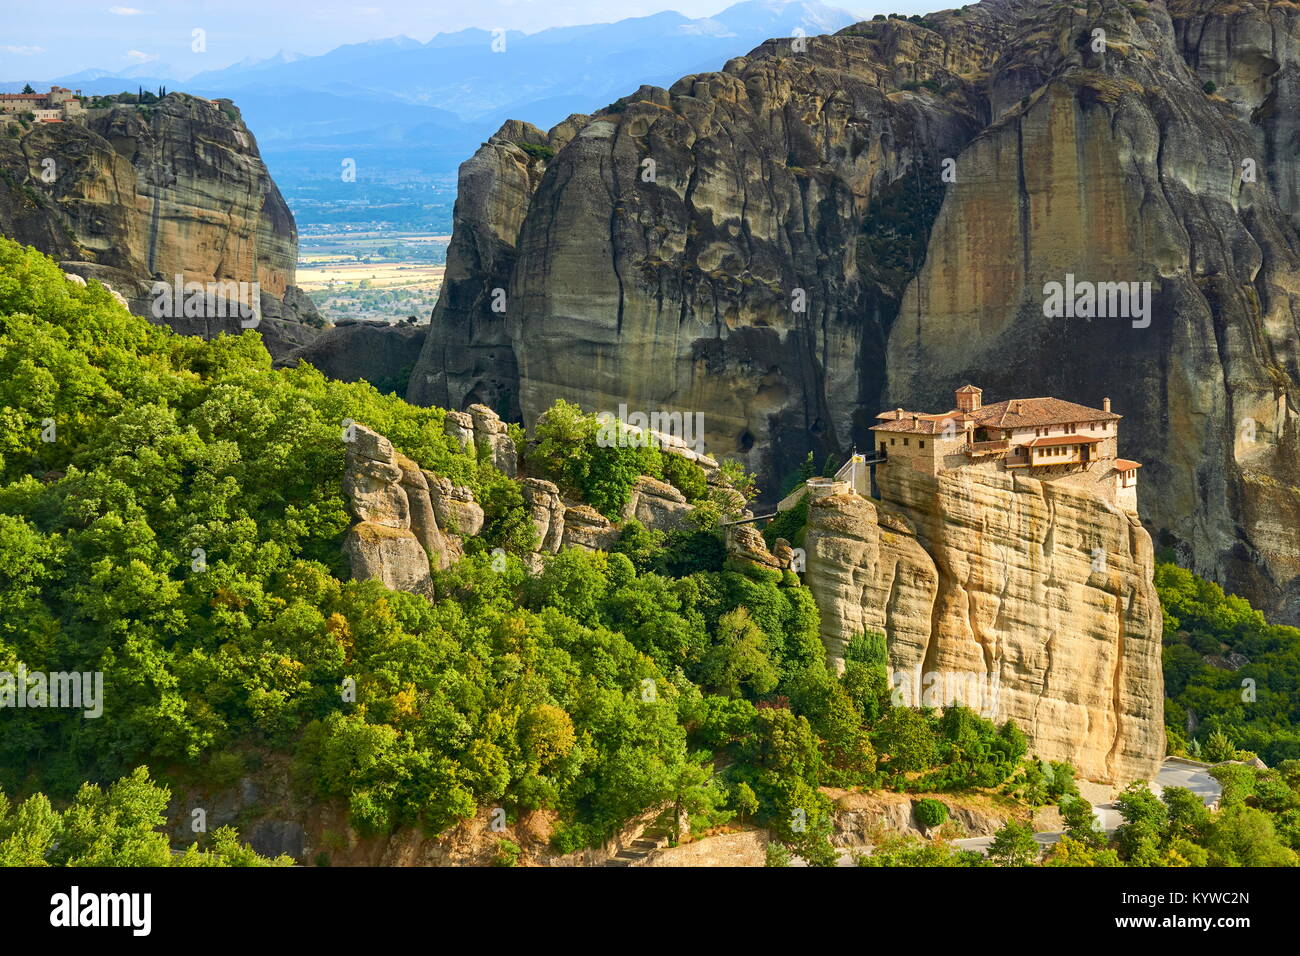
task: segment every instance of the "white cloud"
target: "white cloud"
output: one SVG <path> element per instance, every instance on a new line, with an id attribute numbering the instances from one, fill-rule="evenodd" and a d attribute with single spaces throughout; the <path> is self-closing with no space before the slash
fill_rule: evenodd
<path id="1" fill-rule="evenodd" d="M 158 56 L 149 54 L 136 50 L 128 50 L 126 57 L 138 63 L 142 63 L 151 62 L 158 59 Z"/>
<path id="2" fill-rule="evenodd" d="M 45 52 L 45 48 L 38 46 L 2 46 L 0 50 L 9 54 L 22 56 L 37 55 Z"/>
<path id="3" fill-rule="evenodd" d="M 109 13 L 120 16 L 134 16 L 141 15 L 145 12 L 136 8 L 121 6 L 114 6 L 109 8 Z"/>

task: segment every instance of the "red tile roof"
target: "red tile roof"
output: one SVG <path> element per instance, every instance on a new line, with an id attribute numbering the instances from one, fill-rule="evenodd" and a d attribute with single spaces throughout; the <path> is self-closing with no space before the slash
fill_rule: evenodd
<path id="1" fill-rule="evenodd" d="M 1095 421 L 1111 421 L 1118 420 L 1123 417 L 1114 413 L 1051 397 L 1011 399 L 981 407 L 970 413 L 979 426 L 1000 428 L 1027 427 Z"/>
<path id="2" fill-rule="evenodd" d="M 1124 459 L 1116 459 L 1115 464 L 1115 469 L 1122 472 L 1134 470 L 1141 467 L 1141 463 L 1135 461 Z"/>
<path id="3" fill-rule="evenodd" d="M 965 417 L 962 413 L 935 415 L 926 415 L 918 413 L 904 413 L 900 419 L 891 411 L 877 417 L 890 419 L 877 425 L 871 426 L 871 430 L 878 430 L 886 432 L 931 435 L 944 433 L 947 422 L 951 421 L 954 434 L 964 431 L 963 424 Z"/>
<path id="4" fill-rule="evenodd" d="M 1065 436 L 1041 437 L 1027 440 L 1021 443 L 1028 447 L 1046 447 L 1079 444 L 1095 444 L 1105 439 L 1098 437 L 1075 435 L 1063 435 Z"/>
<path id="5" fill-rule="evenodd" d="M 956 419 L 958 423 L 972 421 L 979 426 L 1005 429 L 1091 422 L 1118 421 L 1122 415 L 1050 397 L 1010 399 L 967 412 L 956 409 L 934 414 L 892 409 L 878 413 L 877 418 L 891 421 L 906 420 L 914 418 L 934 420 Z M 912 430 L 879 425 L 871 427 L 897 431 Z"/>

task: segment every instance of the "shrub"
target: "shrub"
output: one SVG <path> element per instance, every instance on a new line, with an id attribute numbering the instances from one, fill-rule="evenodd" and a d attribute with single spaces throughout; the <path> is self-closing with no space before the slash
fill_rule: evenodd
<path id="1" fill-rule="evenodd" d="M 522 851 L 520 846 L 512 840 L 501 838 L 498 842 L 497 851 L 493 861 L 493 866 L 508 867 L 513 867 L 517 865 Z"/>
<path id="2" fill-rule="evenodd" d="M 801 542 L 802 533 L 807 521 L 809 502 L 805 493 L 794 507 L 780 513 L 767 524 L 762 533 L 767 544 L 770 548 L 778 538 L 783 538 L 797 547 Z"/>
<path id="3" fill-rule="evenodd" d="M 792 855 L 789 849 L 783 844 L 775 840 L 770 840 L 767 845 L 765 851 L 765 867 L 787 867 L 791 866 Z"/>
<path id="4" fill-rule="evenodd" d="M 928 830 L 940 826 L 949 816 L 948 808 L 943 802 L 930 798 L 926 798 L 917 802 L 914 807 L 914 814 L 918 822 Z"/>
<path id="5" fill-rule="evenodd" d="M 556 153 L 555 148 L 547 145 L 540 145 L 528 143 L 515 143 L 519 148 L 532 157 L 546 161 L 554 157 Z"/>

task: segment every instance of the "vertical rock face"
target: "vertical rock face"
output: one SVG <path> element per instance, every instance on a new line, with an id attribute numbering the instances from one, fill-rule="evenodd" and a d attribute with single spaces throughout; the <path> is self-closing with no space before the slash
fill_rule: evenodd
<path id="1" fill-rule="evenodd" d="M 431 567 L 446 568 L 452 558 L 437 522 L 428 479 L 414 462 L 396 452 L 387 438 L 358 423 L 348 447 L 343 489 L 357 523 L 348 532 L 342 546 L 350 561 L 354 579 L 377 579 L 390 588 L 432 597 Z"/>
<path id="2" fill-rule="evenodd" d="M 529 509 L 538 533 L 537 553 L 554 554 L 559 552 L 564 540 L 566 507 L 557 488 L 552 482 L 535 478 L 524 478 L 520 484 L 525 504 Z"/>
<path id="3" fill-rule="evenodd" d="M 395 453 L 394 460 L 402 472 L 400 485 L 407 498 L 410 517 L 409 527 L 426 552 L 430 555 L 436 569 L 444 569 L 450 565 L 447 546 L 438 524 L 432 502 L 429 483 L 426 475 L 413 460 Z"/>
<path id="4" fill-rule="evenodd" d="M 409 385 L 408 400 L 458 410 L 476 402 L 491 405 L 516 421 L 520 416 L 517 363 L 505 321 L 510 299 L 504 298 L 515 261 L 517 236 L 549 156 L 572 135 L 572 129 L 584 117 L 575 117 L 546 134 L 530 124 L 509 120 L 460 170 L 454 216 L 459 224 L 448 247 L 445 277 L 423 352 Z"/>
<path id="5" fill-rule="evenodd" d="M 1033 479 L 972 472 L 932 477 L 884 467 L 879 479 L 882 503 L 843 493 L 810 501 L 805 579 L 822 611 L 823 638 L 831 658 L 841 658 L 847 640 L 867 629 L 886 633 L 894 681 L 907 702 L 944 706 L 953 696 L 996 720 L 1014 719 L 1028 735 L 1035 755 L 1071 762 L 1085 779 L 1121 784 L 1152 777 L 1164 753 L 1161 613 L 1152 581 L 1153 553 L 1150 538 L 1135 516 L 1083 492 Z"/>
<path id="6" fill-rule="evenodd" d="M 908 289 L 887 342 L 889 404 L 931 401 L 976 370 L 996 389 L 1038 394 L 1110 395 L 1125 412 L 1125 442 L 1143 462 L 1142 513 L 1195 570 L 1228 583 L 1294 620 L 1300 612 L 1300 458 L 1296 440 L 1300 252 L 1283 182 L 1298 168 L 1295 150 L 1271 151 L 1268 121 L 1202 91 L 1202 77 L 1185 66 L 1169 15 L 1154 5 L 1135 19 L 1109 7 L 1100 19 L 1110 42 L 1104 55 L 1070 44 L 1087 26 L 1069 7 L 1044 12 L 1034 24 L 1052 40 L 1026 33 L 1011 43 L 1004 63 L 1035 61 L 1048 80 L 1018 105 L 1006 66 L 989 80 L 1002 116 L 965 149 L 930 236 L 928 260 Z M 1150 282 L 1153 306 L 1148 319 L 1045 317 L 1044 284 L 1064 281 L 1068 272 L 1083 281 Z M 1210 73 L 1224 79 L 1226 92 L 1259 90 L 1244 67 L 1234 67 L 1233 41 L 1211 56 L 1223 17 L 1210 17 L 1203 50 Z M 1231 17 L 1242 30 L 1243 57 L 1283 85 L 1267 95 L 1287 97 L 1284 73 L 1260 65 L 1252 16 Z M 1242 163 L 1256 156 L 1258 182 L 1242 182 Z M 1178 27 L 1187 45 L 1203 34 L 1186 19 Z M 1275 24 L 1294 31 L 1295 11 Z"/>
<path id="7" fill-rule="evenodd" d="M 1171 0 L 1167 3 L 1180 51 L 1200 79 L 1210 81 L 1247 126 L 1255 141 L 1256 177 L 1268 182 L 1295 229 L 1300 229 L 1300 163 L 1296 162 L 1300 130 L 1300 10 L 1294 4 L 1246 3 L 1228 7 L 1213 0 Z"/>
<path id="8" fill-rule="evenodd" d="M 277 355 L 309 340 L 315 331 L 299 323 L 318 319 L 313 304 L 293 285 L 298 242 L 294 220 L 260 157 L 255 140 L 229 100 L 212 101 L 173 92 L 149 109 L 124 106 L 86 112 L 85 122 L 39 123 L 18 138 L 0 137 L 0 231 L 60 259 L 66 270 L 101 280 L 126 296 L 134 312 L 150 317 L 150 285 L 156 278 L 170 283 L 178 273 L 188 282 L 258 282 L 264 323 L 258 329 Z M 237 319 L 176 316 L 172 321 L 179 331 L 207 336 L 240 329 Z M 47 168 L 53 168 L 53 182 L 41 178 Z"/>
<path id="9" fill-rule="evenodd" d="M 1039 0 L 987 0 L 913 23 L 888 19 L 809 39 L 804 53 L 774 39 L 716 72 L 685 77 L 668 90 L 644 87 L 593 117 L 574 119 L 562 136 L 518 129 L 507 136 L 534 149 L 491 141 L 467 164 L 448 270 L 467 291 L 440 300 L 431 337 L 464 344 L 426 349 L 412 381 L 435 381 L 454 405 L 480 400 L 530 420 L 559 396 L 597 410 L 618 407 L 704 412 L 708 451 L 738 457 L 775 487 L 806 455 L 866 446 L 866 428 L 881 407 L 932 407 L 970 378 L 1002 394 L 1114 397 L 1144 468 L 1140 505 L 1163 545 L 1175 546 L 1189 565 L 1291 621 L 1300 621 L 1300 456 L 1295 409 L 1300 398 L 1300 82 L 1297 71 L 1300 13 L 1293 4 L 1204 0 L 1076 6 Z M 1122 318 L 1050 319 L 1043 315 L 1044 285 L 1069 274 L 1088 282 L 1151 282 L 1150 325 Z M 485 312 L 492 287 L 505 290 L 506 312 Z M 1096 29 L 1106 31 L 1104 52 L 1091 48 Z M 491 367 L 467 357 L 492 352 Z"/>

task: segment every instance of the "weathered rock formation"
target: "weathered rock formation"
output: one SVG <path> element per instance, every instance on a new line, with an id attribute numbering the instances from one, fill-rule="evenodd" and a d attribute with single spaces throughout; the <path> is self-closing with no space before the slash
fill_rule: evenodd
<path id="1" fill-rule="evenodd" d="M 498 470 L 511 477 L 516 477 L 518 465 L 518 455 L 513 439 L 509 436 L 506 425 L 492 409 L 484 405 L 476 404 L 469 406 L 468 412 L 447 411 L 444 426 L 445 432 L 458 440 L 466 450 L 476 450 L 479 455 L 492 463 Z"/>
<path id="2" fill-rule="evenodd" d="M 430 495 L 430 479 L 439 479 L 422 471 L 415 462 L 395 451 L 388 439 L 362 424 L 354 424 L 348 445 L 343 490 L 357 523 L 346 534 L 343 547 L 350 561 L 354 579 L 377 579 L 390 588 L 432 597 L 431 568 L 446 568 L 453 557 L 438 524 L 433 502 L 443 500 L 441 484 L 435 497 Z"/>
<path id="3" fill-rule="evenodd" d="M 60 261 L 67 271 L 99 280 L 125 296 L 134 312 L 154 320 L 150 288 L 155 279 L 170 283 L 178 273 L 189 283 L 256 282 L 260 285 L 261 334 L 274 355 L 310 341 L 316 330 L 302 322 L 318 320 L 313 304 L 293 285 L 298 241 L 294 220 L 261 159 L 255 140 L 232 103 L 173 93 L 151 107 L 120 106 L 86 112 L 84 122 L 36 123 L 16 137 L 0 135 L 0 233 L 34 246 Z M 241 331 L 238 317 L 179 316 L 165 319 L 179 331 L 206 336 Z"/>
<path id="4" fill-rule="evenodd" d="M 557 488 L 552 482 L 535 478 L 524 478 L 520 484 L 525 504 L 528 508 L 538 533 L 537 552 L 544 554 L 557 554 L 564 542 L 566 507 Z"/>
<path id="5" fill-rule="evenodd" d="M 455 485 L 448 479 L 425 472 L 428 482 L 434 510 L 439 526 L 444 530 L 444 537 L 455 536 L 462 538 L 476 535 L 482 529 L 485 517 L 482 507 L 478 504 L 469 488 Z"/>
<path id="6" fill-rule="evenodd" d="M 885 632 L 895 684 L 906 703 L 945 706 L 952 696 L 995 720 L 1014 719 L 1029 737 L 1035 755 L 1071 762 L 1085 779 L 1121 784 L 1152 777 L 1164 753 L 1161 613 L 1153 583 L 1152 540 L 1133 514 L 1114 508 L 1100 498 L 1064 486 L 1015 476 L 960 471 L 932 477 L 886 466 L 880 469 L 881 503 L 844 493 L 811 500 L 806 537 L 807 583 L 821 610 L 823 639 L 831 659 L 841 658 L 848 639 L 866 630 Z"/>
<path id="7" fill-rule="evenodd" d="M 1108 395 L 1125 411 L 1126 452 L 1144 463 L 1140 505 L 1151 526 L 1193 566 L 1293 621 L 1300 620 L 1300 451 L 1294 410 L 1300 400 L 1300 168 L 1297 58 L 1300 12 L 1293 4 L 1199 0 L 1078 6 L 1044 0 L 987 0 L 914 23 L 891 18 L 808 40 L 804 52 L 776 39 L 714 72 L 682 78 L 668 90 L 644 87 L 593 117 L 578 117 L 549 134 L 510 123 L 463 166 L 446 289 L 409 392 L 413 400 L 461 406 L 478 400 L 530 421 L 559 396 L 596 411 L 618 407 L 704 412 L 709 453 L 738 457 L 775 487 L 806 456 L 867 446 L 865 429 L 885 406 L 942 407 L 952 389 L 971 378 L 1002 395 L 1060 395 L 1094 405 Z M 1046 319 L 1044 284 L 1071 275 L 1090 282 L 1151 282 L 1151 319 Z"/>
<path id="8" fill-rule="evenodd" d="M 624 519 L 636 519 L 649 530 L 670 531 L 683 527 L 686 516 L 692 509 L 682 492 L 670 484 L 648 476 L 640 476 L 634 484 L 624 514 Z"/>
<path id="9" fill-rule="evenodd" d="M 753 524 L 733 524 L 725 528 L 725 547 L 730 558 L 773 570 L 781 569 L 781 564 L 775 556 L 768 548 L 762 535 Z"/>
<path id="10" fill-rule="evenodd" d="M 866 792 L 831 790 L 827 794 L 834 801 L 832 842 L 839 847 L 862 848 L 899 835 L 929 837 L 935 835 L 916 819 L 916 805 L 923 799 L 938 800 L 949 809 L 944 828 L 968 837 L 994 835 L 1009 819 L 1025 825 L 1034 823 L 1027 810 L 967 796 L 958 797 L 951 794 L 900 794 L 883 791 Z"/>
<path id="11" fill-rule="evenodd" d="M 803 548 L 795 549 L 787 539 L 777 537 L 770 549 L 779 569 L 802 574 L 806 569 L 806 564 Z"/>
<path id="12" fill-rule="evenodd" d="M 341 323 L 322 332 L 307 344 L 294 349 L 277 360 L 276 367 L 291 367 L 305 361 L 331 378 L 350 382 L 364 379 L 379 388 L 404 394 L 410 373 L 419 357 L 427 330 L 426 326 L 369 322 Z"/>
<path id="13" fill-rule="evenodd" d="M 602 514 L 590 506 L 581 504 L 567 506 L 563 520 L 563 547 L 575 547 L 590 551 L 610 551 L 620 536 L 620 531 Z"/>
<path id="14" fill-rule="evenodd" d="M 517 452 L 514 442 L 507 433 L 507 426 L 491 408 L 481 404 L 473 404 L 467 407 L 473 421 L 474 440 L 481 456 L 485 457 L 500 471 L 510 477 L 515 477 L 517 472 Z"/>

